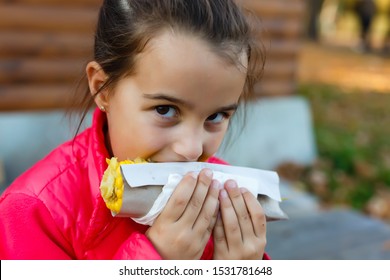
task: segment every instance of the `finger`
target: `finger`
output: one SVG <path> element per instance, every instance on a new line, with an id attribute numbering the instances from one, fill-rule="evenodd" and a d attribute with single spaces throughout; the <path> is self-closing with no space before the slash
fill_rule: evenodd
<path id="1" fill-rule="evenodd" d="M 243 188 L 242 187 L 241 191 L 249 213 L 251 218 L 252 223 L 254 232 L 257 237 L 261 237 L 265 234 L 266 230 L 266 218 L 265 213 L 262 207 L 253 194 L 248 191 L 247 189 Z"/>
<path id="2" fill-rule="evenodd" d="M 242 243 L 242 236 L 240 227 L 237 216 L 228 194 L 224 188 L 220 192 L 220 203 L 221 217 L 223 222 L 223 226 L 226 238 L 227 243 L 229 248 L 236 246 L 239 246 L 240 243 Z"/>
<path id="3" fill-rule="evenodd" d="M 172 221 L 176 221 L 180 219 L 184 212 L 188 204 L 195 189 L 197 181 L 197 175 L 191 172 L 187 174 L 183 178 L 179 183 L 169 199 L 166 206 L 159 216 L 163 219 L 167 218 Z"/>
<path id="4" fill-rule="evenodd" d="M 219 199 L 218 201 L 219 192 L 221 188 L 221 184 L 216 180 L 212 180 L 209 190 L 202 209 L 197 218 L 194 225 L 194 230 L 202 234 L 206 233 L 209 237 L 214 227 L 217 217 L 219 210 Z"/>
<path id="5" fill-rule="evenodd" d="M 220 211 L 217 216 L 216 222 L 213 231 L 214 248 L 220 248 L 225 250 L 229 249 L 227 248 L 227 244 L 224 227 Z"/>
<path id="6" fill-rule="evenodd" d="M 236 214 L 238 222 L 239 223 L 243 240 L 244 241 L 245 235 L 249 234 L 253 236 L 254 231 L 252 221 L 242 194 L 240 188 L 238 188 L 237 183 L 233 180 L 228 180 L 225 184 L 228 193 Z"/>
<path id="7" fill-rule="evenodd" d="M 206 168 L 202 169 L 198 176 L 196 186 L 188 203 L 185 209 L 181 218 L 184 222 L 188 223 L 192 223 L 193 226 L 203 206 L 212 181 L 213 174 L 211 169 Z"/>

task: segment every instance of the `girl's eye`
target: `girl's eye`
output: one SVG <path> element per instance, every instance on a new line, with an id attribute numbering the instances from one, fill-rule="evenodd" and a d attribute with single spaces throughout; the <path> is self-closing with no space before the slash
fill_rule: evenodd
<path id="1" fill-rule="evenodd" d="M 163 105 L 165 106 L 159 106 L 155 107 L 155 111 L 161 116 L 165 118 L 172 118 L 176 116 L 177 116 L 177 112 L 175 108 L 171 106 Z"/>
<path id="2" fill-rule="evenodd" d="M 212 123 L 215 124 L 221 123 L 224 119 L 228 118 L 230 116 L 226 113 L 220 112 L 221 113 L 217 113 L 210 115 L 207 119 L 207 121 Z"/>

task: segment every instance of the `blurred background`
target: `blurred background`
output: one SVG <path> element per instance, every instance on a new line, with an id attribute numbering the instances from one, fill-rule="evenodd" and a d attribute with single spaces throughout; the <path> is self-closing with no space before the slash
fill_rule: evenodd
<path id="1" fill-rule="evenodd" d="M 238 138 L 234 131 L 239 122 L 232 126 L 232 141 L 223 145 L 218 154 L 233 164 L 277 171 L 281 179 L 282 207 L 291 219 L 269 223 L 268 250 L 274 259 L 390 259 L 390 116 L 388 112 L 390 105 L 390 0 L 235 0 L 250 14 L 256 17 L 256 34 L 266 50 L 265 74 L 255 88 L 256 97 L 246 109 L 246 124 Z M 0 0 L 0 192 L 4 190 L 16 177 L 60 143 L 72 137 L 75 131 L 74 125 L 63 114 L 84 73 L 85 63 L 92 58 L 93 32 L 101 0 Z"/>

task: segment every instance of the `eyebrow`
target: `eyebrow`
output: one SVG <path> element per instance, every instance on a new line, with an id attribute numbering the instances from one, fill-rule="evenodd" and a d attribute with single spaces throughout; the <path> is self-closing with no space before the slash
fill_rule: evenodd
<path id="1" fill-rule="evenodd" d="M 143 97 L 148 99 L 155 100 L 163 100 L 167 101 L 184 106 L 190 108 L 190 109 L 194 107 L 193 105 L 186 101 L 166 94 L 162 93 L 149 94 L 143 93 Z M 222 111 L 233 111 L 237 110 L 239 104 L 235 103 L 230 105 L 220 107 L 215 110 L 219 112 Z"/>
<path id="2" fill-rule="evenodd" d="M 189 103 L 184 100 L 174 97 L 171 96 L 167 94 L 161 93 L 149 94 L 143 93 L 143 97 L 148 99 L 155 100 L 163 100 L 171 102 L 177 104 L 182 105 L 186 107 L 192 108 L 193 106 Z"/>

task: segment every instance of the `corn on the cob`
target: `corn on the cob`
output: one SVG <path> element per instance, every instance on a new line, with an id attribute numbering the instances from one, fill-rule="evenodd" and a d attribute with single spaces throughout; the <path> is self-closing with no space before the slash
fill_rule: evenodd
<path id="1" fill-rule="evenodd" d="M 113 157 L 110 159 L 106 159 L 108 166 L 104 173 L 100 186 L 100 191 L 103 199 L 106 205 L 111 211 L 118 214 L 122 206 L 122 202 L 124 187 L 123 179 L 121 174 L 120 167 L 123 164 L 127 164 L 146 163 L 147 161 L 140 158 L 136 158 L 135 160 L 126 160 L 118 162 L 117 157 Z"/>

